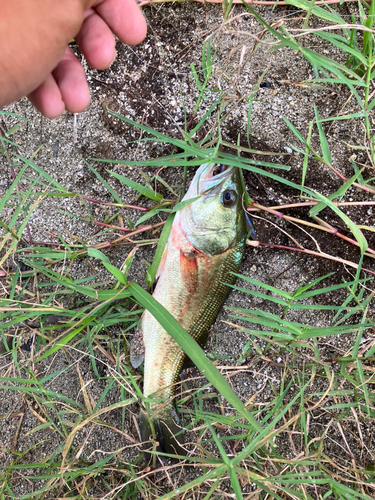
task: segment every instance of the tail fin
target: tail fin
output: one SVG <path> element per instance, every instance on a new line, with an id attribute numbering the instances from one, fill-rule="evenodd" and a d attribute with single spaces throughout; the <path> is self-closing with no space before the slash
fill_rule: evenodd
<path id="1" fill-rule="evenodd" d="M 159 444 L 156 451 L 161 451 L 165 453 L 181 455 L 186 455 L 186 450 L 181 446 L 183 437 L 181 430 L 171 414 L 170 418 L 156 418 L 151 421 L 154 428 L 157 440 Z M 140 411 L 140 429 L 142 441 L 149 441 L 152 437 L 153 432 L 150 423 L 150 418 L 146 412 Z"/>

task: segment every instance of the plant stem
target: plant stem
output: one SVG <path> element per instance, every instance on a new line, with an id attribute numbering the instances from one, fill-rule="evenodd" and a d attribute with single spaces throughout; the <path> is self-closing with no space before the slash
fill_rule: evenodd
<path id="1" fill-rule="evenodd" d="M 344 265 L 347 265 L 356 269 L 358 269 L 358 265 L 356 263 L 327 254 L 323 252 L 319 252 L 306 249 L 303 249 L 295 247 L 291 247 L 287 246 L 261 242 L 257 241 L 247 241 L 247 245 L 254 247 L 260 246 L 264 246 L 272 248 L 277 248 L 292 251 L 298 252 L 302 253 L 316 256 L 339 262 Z M 373 275 L 375 275 L 374 271 L 361 267 L 361 271 L 362 270 Z"/>

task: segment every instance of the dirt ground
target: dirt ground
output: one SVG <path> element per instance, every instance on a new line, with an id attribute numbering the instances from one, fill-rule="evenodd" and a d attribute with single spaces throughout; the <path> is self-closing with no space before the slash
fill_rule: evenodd
<path id="1" fill-rule="evenodd" d="M 217 49 L 214 65 L 214 75 L 209 84 L 211 90 L 226 89 L 233 111 L 221 127 L 223 141 L 245 145 L 249 95 L 263 73 L 263 84 L 257 92 L 250 124 L 251 147 L 274 155 L 255 157 L 262 160 L 290 165 L 291 171 L 281 174 L 296 183 L 301 183 L 303 156 L 292 152 L 289 145 L 300 146 L 282 118 L 287 118 L 306 138 L 316 105 L 321 118 L 338 115 L 344 107 L 346 114 L 360 110 L 345 87 L 310 86 L 299 83 L 315 75 L 304 57 L 286 48 L 270 51 L 268 44 L 263 44 L 253 53 L 254 35 L 263 29 L 241 6 L 234 7 L 231 24 L 224 28 L 221 6 L 179 3 L 144 7 L 149 27 L 147 39 L 136 48 L 117 44 L 118 57 L 110 69 L 100 72 L 86 67 L 92 98 L 91 106 L 84 113 L 74 116 L 68 113 L 53 121 L 42 118 L 25 99 L 6 109 L 29 119 L 24 123 L 13 117 L 2 116 L 4 128 L 10 129 L 17 121 L 21 126 L 13 137 L 20 146 L 20 154 L 27 159 L 37 151 L 33 161 L 68 190 L 104 201 L 112 201 L 111 196 L 86 165 L 88 161 L 116 191 L 124 202 L 134 201 L 134 192 L 106 173 L 106 167 L 143 184 L 142 176 L 136 168 L 113 164 L 95 163 L 88 159 L 141 160 L 170 154 L 170 147 L 153 141 L 133 142 L 141 137 L 140 131 L 109 115 L 109 109 L 178 139 L 184 120 L 184 106 L 189 120 L 199 95 L 190 64 L 194 64 L 200 76 L 203 43 L 211 36 L 211 46 Z M 355 270 L 333 261 L 274 248 L 248 247 L 240 273 L 292 292 L 301 284 L 332 272 L 326 285 L 352 279 Z M 95 235 L 97 226 L 89 221 L 89 214 L 101 222 L 107 213 L 98 205 L 81 203 L 77 197 L 63 198 L 47 197 L 36 209 L 30 220 L 33 242 L 58 242 L 58 233 L 69 242 L 80 241 L 90 244 L 100 241 Z M 55 452 L 65 439 L 57 432 L 47 429 L 31 432 L 40 422 L 31 408 L 26 411 L 21 427 L 17 418 L 3 418 L 23 410 L 23 397 L 13 391 L 2 391 L 0 398 L 0 467 L 9 463 L 10 455 L 6 450 L 16 441 L 17 452 L 29 451 L 22 460 L 26 463 L 37 462 Z M 126 460 L 135 460 L 138 454 L 137 407 L 134 403 L 123 414 L 120 410 L 105 415 L 106 426 L 85 427 L 77 433 L 75 443 L 89 462 L 98 460 L 121 446 Z M 279 390 L 286 365 L 307 361 L 302 351 L 300 360 L 291 360 L 287 351 L 254 359 L 252 350 L 242 363 L 247 367 L 229 379 L 234 389 L 245 402 L 252 397 L 252 404 L 261 408 L 273 397 L 271 386 Z M 48 382 L 49 389 L 83 402 L 80 377 L 89 384 L 92 398 L 98 400 L 106 384 L 94 375 L 88 352 L 59 352 L 55 357 L 39 364 L 38 369 L 45 376 L 62 368 L 61 374 Z M 259 241 L 296 247 L 289 234 L 306 248 L 316 250 L 315 238 L 323 251 L 357 263 L 360 256 L 356 248 L 327 233 L 310 230 L 311 236 L 290 224 L 257 214 L 253 220 Z M 347 176 L 353 175 L 350 158 L 354 153 L 358 162 L 367 160 L 362 152 L 350 146 L 363 146 L 363 130 L 358 120 L 327 123 L 325 127 L 334 166 Z M 222 322 L 229 319 L 227 310 L 223 310 L 213 328 L 206 351 L 223 357 L 218 364 L 234 366 L 248 340 L 247 335 Z M 291 203 L 298 192 L 246 171 L 245 178 L 249 195 L 261 205 L 273 206 Z M 305 184 L 327 196 L 343 183 L 323 165 L 310 161 Z M 375 430 L 361 423 L 366 442 L 365 449 L 358 446 L 356 423 L 351 421 L 346 424 L 353 432 L 351 448 L 360 464 L 375 462 Z M 327 454 L 337 459 L 344 468 L 352 461 L 338 428 L 332 425 L 325 445 Z M 31 481 L 28 477 L 40 474 L 39 468 L 14 472 L 10 484 L 19 497 L 44 486 L 46 480 Z M 145 287 L 146 261 L 151 262 L 156 246 L 144 246 L 137 251 L 129 278 Z M 320 345 L 321 360 L 345 355 L 353 336 L 327 337 Z M 225 304 L 232 307 L 262 307 L 279 314 L 278 306 L 234 291 Z M 99 272 L 101 281 L 109 279 L 99 262 L 85 260 L 75 263 L 68 271 L 76 280 Z M 290 27 L 300 14 L 293 7 L 257 8 L 268 21 L 284 20 Z M 345 211 L 355 222 L 374 226 L 373 208 L 354 206 Z M 291 457 L 298 453 L 301 444 L 281 435 L 275 440 L 281 455 Z M 305 45 L 329 57 L 344 58 L 320 40 L 306 37 Z M 5 157 L 0 156 L 0 197 L 12 183 L 11 173 Z M 322 327 L 330 324 L 331 314 L 296 313 L 295 317 Z M 182 185 L 183 169 L 163 170 L 164 179 L 171 185 Z M 129 251 L 129 246 L 105 253 L 116 266 L 121 266 Z M 350 189 L 345 201 L 374 201 L 372 194 Z M 318 435 L 331 420 L 328 414 L 311 423 L 311 436 Z M 1 375 L 14 376 L 11 357 L 0 357 Z M 322 216 L 345 235 L 348 231 L 340 219 L 323 212 Z M 213 93 L 199 108 L 198 119 L 210 107 L 217 94 Z M 195 471 L 184 471 L 181 477 L 171 476 L 178 484 L 194 478 Z M 107 395 L 105 404 L 118 401 L 123 395 L 118 388 Z M 292 209 L 287 214 L 308 220 L 307 209 Z M 159 480 L 160 495 L 171 489 L 170 483 L 164 477 Z M 103 375 L 113 375 L 117 369 L 103 360 Z M 355 9 L 351 3 L 339 7 L 343 16 Z M 338 293 L 323 300 L 339 303 L 344 297 Z M 27 365 L 28 353 L 19 352 L 19 363 Z M 319 150 L 319 136 L 313 131 L 312 145 Z M 57 295 L 55 301 L 70 305 L 69 298 Z M 138 214 L 128 210 L 123 213 L 134 222 Z M 364 267 L 374 270 L 373 260 L 365 259 Z M 375 247 L 375 235 L 367 234 L 370 247 Z M 299 387 L 297 377 L 290 388 L 290 395 Z M 210 117 L 204 127 L 206 133 L 215 121 Z M 152 177 L 156 170 L 144 167 L 144 171 Z M 121 335 L 121 329 L 113 326 L 113 336 Z M 107 233 L 101 240 L 112 239 L 114 233 Z M 196 377 L 200 374 L 194 369 L 188 373 Z M 191 431 L 188 436 L 193 444 L 195 437 Z M 213 412 L 221 409 L 212 402 Z M 93 498 L 101 495 L 92 491 Z M 258 340 L 260 350 L 264 344 Z"/>

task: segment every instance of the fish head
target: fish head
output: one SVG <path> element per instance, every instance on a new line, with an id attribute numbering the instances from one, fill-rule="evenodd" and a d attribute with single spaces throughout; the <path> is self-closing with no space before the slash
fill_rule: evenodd
<path id="1" fill-rule="evenodd" d="M 240 241 L 244 241 L 247 233 L 245 211 L 243 205 L 243 191 L 239 168 L 230 166 L 223 166 L 213 163 L 203 165 L 198 169 L 186 194 L 184 200 L 200 197 L 180 210 L 181 227 L 190 244 L 200 252 L 209 256 L 220 254 L 232 247 Z"/>

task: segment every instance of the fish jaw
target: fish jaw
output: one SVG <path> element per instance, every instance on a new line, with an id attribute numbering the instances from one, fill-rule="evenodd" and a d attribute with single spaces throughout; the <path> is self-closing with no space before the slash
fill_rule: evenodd
<path id="1" fill-rule="evenodd" d="M 216 188 L 232 175 L 238 170 L 236 167 L 226 166 L 221 172 L 214 174 L 219 165 L 213 161 L 202 165 L 198 168 L 190 185 L 182 201 L 195 198 L 198 196 L 202 196 L 210 192 Z"/>
<path id="2" fill-rule="evenodd" d="M 238 168 L 228 167 L 218 174 L 213 175 L 218 166 L 214 163 L 206 165 L 202 165 L 198 170 L 184 199 L 191 199 L 199 194 L 200 198 L 185 206 L 179 212 L 183 235 L 196 250 L 208 256 L 220 254 L 234 246 L 243 238 L 246 231 L 246 222 L 245 211 L 243 207 L 243 195 L 240 172 Z M 234 202 L 224 203 L 224 194 L 228 194 Z"/>

